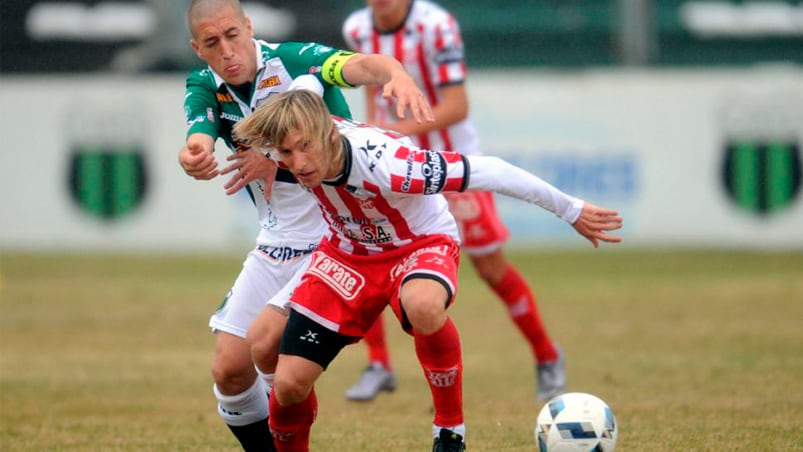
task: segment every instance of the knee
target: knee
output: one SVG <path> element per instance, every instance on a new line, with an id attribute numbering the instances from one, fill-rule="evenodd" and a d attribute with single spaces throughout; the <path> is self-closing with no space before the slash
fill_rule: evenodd
<path id="1" fill-rule="evenodd" d="M 241 362 L 235 359 L 227 359 L 227 357 L 218 354 L 213 363 L 211 371 L 215 384 L 220 392 L 227 395 L 233 395 L 241 393 L 247 390 L 254 382 L 257 375 L 250 362 L 251 361 Z"/>
<path id="2" fill-rule="evenodd" d="M 402 299 L 402 305 L 409 321 L 415 330 L 425 335 L 433 334 L 439 330 L 446 320 L 446 301 L 445 296 L 434 296 L 423 293 L 412 294 Z"/>
<path id="3" fill-rule="evenodd" d="M 283 325 L 273 322 L 261 316 L 256 319 L 252 324 L 247 333 L 247 341 L 250 348 L 250 355 L 255 365 L 264 373 L 274 373 L 279 351 L 279 346 L 284 328 Z"/>
<path id="4" fill-rule="evenodd" d="M 275 369 L 279 351 L 280 338 L 267 332 L 266 334 L 256 337 L 249 336 L 250 350 L 252 358 L 257 367 L 263 372 L 272 373 Z"/>
<path id="5" fill-rule="evenodd" d="M 311 386 L 308 386 L 294 379 L 283 377 L 278 374 L 274 382 L 272 395 L 281 406 L 288 406 L 297 404 L 303 402 L 308 396 L 311 390 Z"/>

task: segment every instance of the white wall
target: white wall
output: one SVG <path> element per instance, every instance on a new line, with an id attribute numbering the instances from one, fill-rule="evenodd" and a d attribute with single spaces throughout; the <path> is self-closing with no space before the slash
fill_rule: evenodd
<path id="1" fill-rule="evenodd" d="M 570 193 L 622 212 L 627 225 L 622 233 L 631 245 L 670 246 L 717 246 L 803 249 L 803 188 L 789 206 L 764 216 L 739 207 L 729 198 L 722 183 L 723 144 L 730 137 L 786 137 L 803 149 L 803 69 L 777 68 L 773 70 L 645 72 L 598 71 L 590 72 L 473 72 L 469 81 L 472 115 L 487 153 L 497 154 L 532 171 Z M 227 198 L 222 191 L 223 180 L 197 182 L 184 175 L 175 160 L 184 136 L 182 101 L 184 92 L 183 77 L 122 78 L 103 76 L 68 77 L 3 77 L 0 81 L 2 190 L 0 201 L 0 249 L 219 251 L 249 247 L 255 233 L 255 214 L 244 197 Z M 76 141 L 111 140 L 121 137 L 137 142 L 144 150 L 151 187 L 139 209 L 112 220 L 102 220 L 86 213 L 71 198 L 67 186 L 70 156 Z M 583 245 L 567 225 L 537 208 L 500 197 L 499 207 L 516 241 L 544 246 Z M 356 118 L 362 117 L 362 95 L 358 89 L 348 92 Z"/>

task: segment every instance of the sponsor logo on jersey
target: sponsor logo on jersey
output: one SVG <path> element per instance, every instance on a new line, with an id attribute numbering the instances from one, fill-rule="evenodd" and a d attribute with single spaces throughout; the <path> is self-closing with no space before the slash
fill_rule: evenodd
<path id="1" fill-rule="evenodd" d="M 446 181 L 446 162 L 442 155 L 434 151 L 427 151 L 425 161 L 421 167 L 421 172 L 424 179 L 424 195 L 440 193 L 442 191 Z"/>
<path id="2" fill-rule="evenodd" d="M 434 57 L 434 61 L 438 64 L 448 64 L 462 62 L 464 59 L 464 53 L 462 48 L 445 48 L 439 51 Z"/>
<path id="3" fill-rule="evenodd" d="M 365 279 L 362 275 L 352 268 L 320 252 L 313 253 L 311 265 L 306 272 L 316 276 L 342 297 L 346 300 L 353 300 L 360 291 L 365 286 Z"/>
<path id="4" fill-rule="evenodd" d="M 238 122 L 244 118 L 241 116 L 230 113 L 224 112 L 222 111 L 220 114 L 220 118 L 234 122 Z"/>
<path id="5" fill-rule="evenodd" d="M 277 86 L 281 84 L 281 80 L 279 76 L 278 75 L 274 75 L 270 77 L 261 81 L 260 82 L 257 89 L 263 89 L 272 87 Z"/>
<path id="6" fill-rule="evenodd" d="M 411 187 L 413 168 L 414 170 L 414 157 L 413 153 L 408 151 L 406 158 L 406 170 L 405 177 L 401 185 L 402 192 L 409 192 Z M 405 150 L 407 148 L 400 148 L 400 151 L 404 149 Z"/>
<path id="7" fill-rule="evenodd" d="M 445 245 L 439 245 L 430 247 L 422 248 L 413 252 L 409 255 L 400 263 L 393 267 L 390 272 L 391 279 L 394 279 L 401 275 L 406 273 L 418 266 L 419 257 L 425 253 L 434 254 L 425 262 L 436 263 L 440 266 L 444 265 L 446 261 L 440 260 L 438 263 L 430 259 L 434 258 L 438 258 L 438 255 L 446 257 L 449 250 L 449 247 Z"/>
<path id="8" fill-rule="evenodd" d="M 216 93 L 216 98 L 218 102 L 225 103 L 231 103 L 235 102 L 232 95 L 229 93 Z"/>
<path id="9" fill-rule="evenodd" d="M 206 109 L 207 118 L 210 122 L 214 123 L 215 121 L 214 111 L 211 107 Z"/>
<path id="10" fill-rule="evenodd" d="M 365 145 L 360 147 L 359 150 L 362 151 L 369 160 L 369 170 L 373 172 L 387 147 L 387 143 L 383 143 L 381 146 L 375 145 L 370 144 L 370 141 L 366 141 Z"/>
<path id="11" fill-rule="evenodd" d="M 311 253 L 314 249 L 314 247 L 309 249 L 295 249 L 288 247 L 277 247 L 264 245 L 260 245 L 256 248 L 272 260 L 280 262 L 286 262 Z"/>

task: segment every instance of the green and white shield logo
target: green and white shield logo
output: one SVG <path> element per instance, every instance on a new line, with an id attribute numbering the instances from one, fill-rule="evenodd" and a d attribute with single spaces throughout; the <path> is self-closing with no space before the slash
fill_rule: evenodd
<path id="1" fill-rule="evenodd" d="M 133 211 L 140 205 L 147 192 L 146 166 L 143 151 L 140 147 L 130 146 L 103 146 L 87 144 L 77 146 L 72 150 L 69 162 L 69 186 L 72 197 L 84 211 L 102 219 L 115 219 Z"/>
<path id="2" fill-rule="evenodd" d="M 760 141 L 741 140 L 726 143 L 723 170 L 723 180 L 726 191 L 732 200 L 741 208 L 760 215 L 766 215 L 780 211 L 792 204 L 800 189 L 801 183 L 801 164 L 800 147 L 792 140 Z"/>
<path id="3" fill-rule="evenodd" d="M 803 99 L 795 92 L 780 88 L 770 91 L 747 91 L 733 92 L 722 102 L 720 119 L 724 139 L 721 178 L 726 194 L 739 208 L 760 216 L 767 216 L 780 212 L 793 205 L 801 188 L 801 147 L 803 136 L 800 126 L 803 115 Z"/>

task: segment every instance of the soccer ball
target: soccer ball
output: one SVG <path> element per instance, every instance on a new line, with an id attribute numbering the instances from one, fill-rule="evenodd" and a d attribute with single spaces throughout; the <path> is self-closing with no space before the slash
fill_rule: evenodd
<path id="1" fill-rule="evenodd" d="M 535 440 L 539 452 L 610 452 L 614 451 L 618 433 L 618 427 L 613 413 L 609 406 L 601 399 L 593 395 L 585 393 L 565 393 L 554 398 L 545 404 L 538 415 L 535 430 Z"/>

